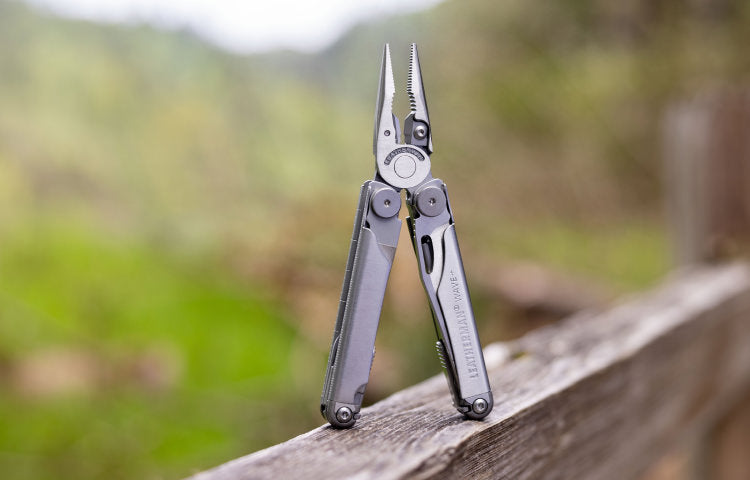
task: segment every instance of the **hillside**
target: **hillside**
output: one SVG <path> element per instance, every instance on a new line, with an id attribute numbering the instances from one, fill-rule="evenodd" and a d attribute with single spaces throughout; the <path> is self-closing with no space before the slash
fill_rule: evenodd
<path id="1" fill-rule="evenodd" d="M 489 239 L 482 226 L 487 211 L 500 211 L 507 220 L 522 221 L 530 216 L 568 219 L 589 223 L 655 208 L 659 200 L 659 122 L 664 103 L 675 97 L 688 95 L 729 76 L 743 76 L 738 59 L 746 14 L 735 12 L 724 20 L 701 20 L 671 11 L 667 1 L 658 9 L 643 3 L 619 12 L 592 1 L 554 6 L 511 2 L 498 9 L 493 2 L 474 0 L 468 3 L 448 2 L 429 12 L 362 25 L 320 55 L 285 53 L 239 58 L 206 45 L 186 32 L 163 33 L 147 27 L 102 26 L 40 15 L 15 2 L 0 4 L 0 42 L 2 118 L 0 122 L 0 161 L 8 198 L 27 198 L 28 202 L 3 202 L 2 219 L 24 221 L 28 205 L 34 204 L 33 214 L 61 213 L 161 238 L 174 236 L 204 246 L 231 239 L 253 248 L 274 245 L 280 219 L 304 216 L 315 199 L 352 204 L 359 182 L 371 175 L 370 128 L 379 54 L 384 39 L 392 42 L 398 86 L 404 86 L 408 42 L 417 41 L 421 47 L 427 92 L 435 127 L 436 165 L 460 204 L 485 206 L 482 213 L 467 209 L 461 219 L 465 229 Z M 347 225 L 348 208 L 325 212 Z M 405 113 L 406 101 L 401 97 L 396 104 Z"/>

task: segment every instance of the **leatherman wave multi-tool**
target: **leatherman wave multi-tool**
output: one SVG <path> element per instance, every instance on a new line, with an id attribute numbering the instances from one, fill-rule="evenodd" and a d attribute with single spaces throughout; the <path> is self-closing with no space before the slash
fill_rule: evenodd
<path id="1" fill-rule="evenodd" d="M 391 112 L 395 91 L 389 46 L 384 47 L 376 109 L 373 150 L 376 158 L 376 172 L 373 180 L 366 181 L 361 190 L 321 401 L 321 413 L 333 427 L 349 428 L 358 418 L 374 355 L 374 344 L 386 286 L 397 246 L 401 224 L 398 215 L 401 205 L 400 190 L 406 190 L 407 222 L 417 259 L 422 282 L 428 297 L 438 338 L 437 349 L 446 372 L 455 407 L 468 418 L 477 419 L 485 417 L 493 409 L 493 400 L 474 318 L 445 183 L 431 176 L 430 155 L 433 151 L 430 125 L 416 45 L 412 43 L 407 91 L 410 99 L 411 111 L 405 119 L 405 143 L 400 143 L 399 119 Z"/>

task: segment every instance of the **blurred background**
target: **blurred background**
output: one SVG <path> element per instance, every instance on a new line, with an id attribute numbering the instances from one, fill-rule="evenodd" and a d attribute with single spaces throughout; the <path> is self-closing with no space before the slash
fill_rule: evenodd
<path id="1" fill-rule="evenodd" d="M 664 206 L 663 121 L 672 105 L 715 88 L 747 83 L 750 72 L 750 4 L 736 0 L 543 1 L 424 0 L 403 11 L 395 2 L 315 2 L 254 2 L 241 7 L 229 2 L 0 0 L 0 472 L 8 479 L 178 478 L 281 441 L 320 425 L 319 400 L 360 185 L 373 174 L 372 125 L 382 43 L 390 41 L 398 93 L 394 109 L 403 117 L 409 111 L 405 91 L 409 43 L 417 41 L 434 132 L 433 172 L 448 184 L 482 343 L 515 338 L 532 328 L 658 282 L 673 264 Z M 386 295 L 367 403 L 440 372 L 432 322 L 405 227 Z"/>

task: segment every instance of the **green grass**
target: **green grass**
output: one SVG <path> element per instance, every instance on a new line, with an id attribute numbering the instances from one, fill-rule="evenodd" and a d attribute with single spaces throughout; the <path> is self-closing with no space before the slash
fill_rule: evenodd
<path id="1" fill-rule="evenodd" d="M 255 286 L 239 285 L 218 272 L 174 258 L 170 254 L 84 230 L 38 227 L 3 237 L 0 252 L 0 355 L 8 373 L 0 386 L 0 470 L 5 478 L 147 478 L 157 472 L 166 477 L 184 475 L 280 440 L 273 435 L 288 435 L 288 429 L 276 429 L 268 400 L 290 390 L 283 382 L 289 375 L 287 357 L 297 334 L 285 321 L 282 307 L 254 293 Z M 93 388 L 78 391 L 28 395 L 14 387 L 13 372 L 32 354 L 61 348 L 95 357 L 113 378 L 95 381 Z M 162 352 L 176 372 L 166 386 L 148 387 L 118 366 L 151 351 Z M 293 411 L 294 401 L 273 409 L 279 416 Z"/>

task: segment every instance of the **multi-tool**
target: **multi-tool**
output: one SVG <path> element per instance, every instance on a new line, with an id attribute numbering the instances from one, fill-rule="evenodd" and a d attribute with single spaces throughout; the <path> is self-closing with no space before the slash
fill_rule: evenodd
<path id="1" fill-rule="evenodd" d="M 373 148 L 376 161 L 375 177 L 362 185 L 321 401 L 321 413 L 333 427 L 348 428 L 358 419 L 374 356 L 374 344 L 386 286 L 396 250 L 401 224 L 398 214 L 401 206 L 401 190 L 405 190 L 409 216 L 406 220 L 418 263 L 420 276 L 429 301 L 438 338 L 437 349 L 444 367 L 456 409 L 470 419 L 482 419 L 493 409 L 493 400 L 477 331 L 445 183 L 431 175 L 432 134 L 416 45 L 412 43 L 407 88 L 411 109 L 404 123 L 404 143 L 400 142 L 401 132 L 398 118 L 391 112 L 395 90 L 389 46 L 384 47 L 376 107 Z"/>

